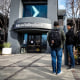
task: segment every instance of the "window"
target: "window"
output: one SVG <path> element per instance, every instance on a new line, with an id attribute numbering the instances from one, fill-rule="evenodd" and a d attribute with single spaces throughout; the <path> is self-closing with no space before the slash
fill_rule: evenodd
<path id="1" fill-rule="evenodd" d="M 27 44 L 27 34 L 24 34 L 24 37 L 23 44 Z"/>
<path id="2" fill-rule="evenodd" d="M 47 18 L 47 5 L 24 5 L 23 17 L 42 17 Z"/>
<path id="3" fill-rule="evenodd" d="M 45 48 L 47 47 L 47 34 L 42 34 L 42 47 Z"/>

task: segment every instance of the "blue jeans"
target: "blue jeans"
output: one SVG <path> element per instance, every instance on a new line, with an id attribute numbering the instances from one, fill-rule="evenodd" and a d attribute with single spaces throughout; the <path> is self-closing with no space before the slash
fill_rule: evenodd
<path id="1" fill-rule="evenodd" d="M 74 67 L 75 65 L 75 61 L 73 53 L 73 45 L 67 45 L 67 52 L 69 53 L 70 59 L 70 63 L 71 67 Z"/>
<path id="2" fill-rule="evenodd" d="M 59 48 L 51 50 L 52 63 L 52 64 L 53 73 L 57 73 L 55 72 L 60 73 L 61 72 L 61 68 L 62 60 L 62 48 Z M 57 69 L 56 66 L 56 57 L 57 59 Z"/>

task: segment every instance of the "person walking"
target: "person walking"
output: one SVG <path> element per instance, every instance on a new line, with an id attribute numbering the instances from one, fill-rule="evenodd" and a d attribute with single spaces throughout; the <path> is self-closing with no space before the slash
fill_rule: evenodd
<path id="1" fill-rule="evenodd" d="M 75 36 L 74 31 L 72 27 L 72 23 L 68 23 L 67 26 L 68 32 L 66 34 L 66 43 L 67 53 L 69 53 L 70 59 L 70 64 L 68 69 L 74 68 L 75 66 L 75 61 L 73 53 L 73 48 L 75 41 Z"/>
<path id="2" fill-rule="evenodd" d="M 53 72 L 54 74 L 58 74 L 63 73 L 61 71 L 62 57 L 62 52 L 63 46 L 65 39 L 65 35 L 63 30 L 61 29 L 60 28 L 58 21 L 55 21 L 54 24 L 54 28 L 48 32 L 48 39 L 49 45 L 51 49 L 52 65 Z M 56 64 L 56 57 L 57 59 L 57 67 Z"/>

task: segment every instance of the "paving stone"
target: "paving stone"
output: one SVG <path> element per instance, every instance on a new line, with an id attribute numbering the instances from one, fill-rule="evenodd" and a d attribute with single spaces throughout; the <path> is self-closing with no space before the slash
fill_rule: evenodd
<path id="1" fill-rule="evenodd" d="M 0 58 L 0 80 L 80 80 L 80 65 L 75 66 L 75 69 L 73 70 L 67 70 L 67 66 L 64 65 L 64 57 L 63 55 L 62 62 L 62 72 L 64 72 L 60 75 L 54 75 L 52 72 L 51 62 L 51 58 L 50 54 L 16 54 L 14 55 L 1 55 Z"/>
<path id="2" fill-rule="evenodd" d="M 13 74 L 17 71 L 21 69 L 20 67 L 6 67 L 5 69 L 1 70 L 0 71 L 0 80 L 3 80 Z"/>
<path id="3" fill-rule="evenodd" d="M 17 79 L 18 80 L 22 79 L 23 80 L 47 80 L 45 79 L 52 80 L 69 80 L 67 79 L 72 80 L 74 80 L 74 78 L 71 72 L 72 71 L 68 71 L 66 74 L 66 70 L 61 70 L 64 72 L 60 75 L 54 75 L 52 72 L 52 68 L 50 67 L 31 67 L 27 68 L 22 71 L 20 72 L 22 73 L 19 73 L 10 79 L 11 80 L 15 79 L 13 80 Z M 26 75 L 27 75 L 27 76 L 26 77 Z"/>

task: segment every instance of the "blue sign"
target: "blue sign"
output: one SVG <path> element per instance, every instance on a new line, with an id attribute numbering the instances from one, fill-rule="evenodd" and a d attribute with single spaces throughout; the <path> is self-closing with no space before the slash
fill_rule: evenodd
<path id="1" fill-rule="evenodd" d="M 47 5 L 24 5 L 23 17 L 42 17 L 47 18 Z"/>
<path id="2" fill-rule="evenodd" d="M 35 6 L 32 6 L 32 7 L 34 11 L 33 17 L 37 17 L 39 14 L 39 12 Z"/>

